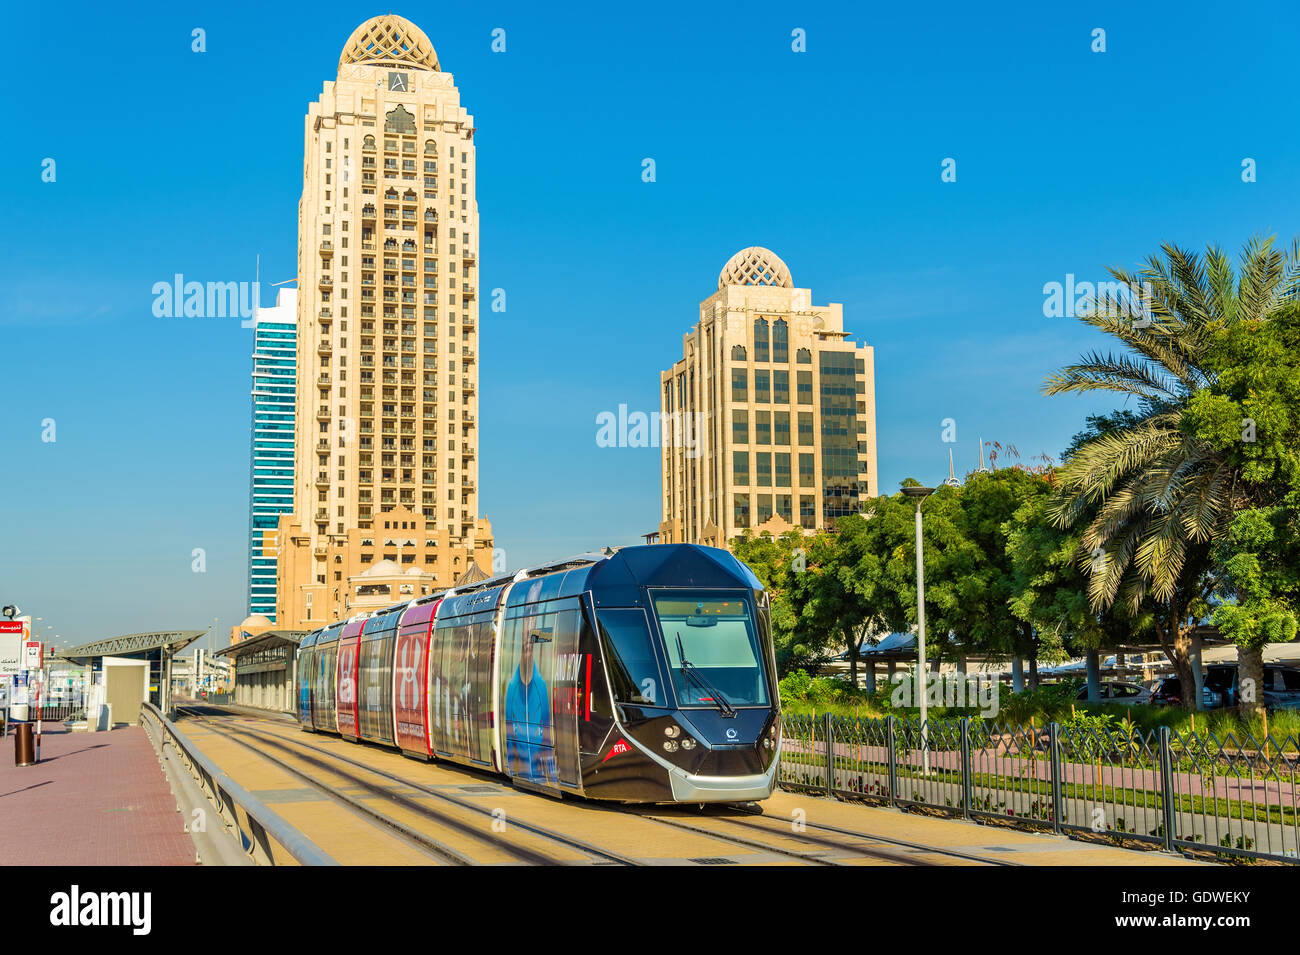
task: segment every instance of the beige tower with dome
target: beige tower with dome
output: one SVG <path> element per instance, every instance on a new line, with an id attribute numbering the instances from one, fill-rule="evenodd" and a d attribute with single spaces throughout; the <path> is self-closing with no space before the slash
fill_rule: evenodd
<path id="1" fill-rule="evenodd" d="M 383 575 L 389 602 L 451 583 L 473 561 L 491 568 L 493 542 L 490 524 L 478 515 L 479 247 L 474 119 L 464 108 L 452 75 L 443 70 L 431 41 L 415 24 L 387 14 L 362 23 L 345 43 L 335 77 L 306 113 L 302 196 L 299 207 L 298 336 L 294 512 L 283 516 L 278 529 L 277 626 L 309 630 L 374 602 L 382 588 L 367 574 L 390 560 L 402 573 Z"/>
<path id="2" fill-rule="evenodd" d="M 658 540 L 724 546 L 747 530 L 776 535 L 797 527 L 809 533 L 861 508 L 863 501 L 878 494 L 873 349 L 850 339 L 839 304 L 815 305 L 809 289 L 796 287 L 786 263 L 768 248 L 750 247 L 737 252 L 720 271 L 716 292 L 700 303 L 698 321 L 682 340 L 683 357 L 660 375 L 661 419 L 666 422 L 661 439 L 662 520 Z"/>

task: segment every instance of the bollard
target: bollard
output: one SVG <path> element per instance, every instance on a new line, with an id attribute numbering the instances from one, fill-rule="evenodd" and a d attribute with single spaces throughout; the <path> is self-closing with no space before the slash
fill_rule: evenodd
<path id="1" fill-rule="evenodd" d="M 35 753 L 33 728 L 31 723 L 24 722 L 15 726 L 15 766 L 22 766 L 32 765 L 37 761 Z"/>

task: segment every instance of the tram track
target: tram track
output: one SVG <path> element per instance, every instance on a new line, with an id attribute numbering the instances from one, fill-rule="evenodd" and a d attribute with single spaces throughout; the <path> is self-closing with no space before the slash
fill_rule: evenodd
<path id="1" fill-rule="evenodd" d="M 494 810 L 299 738 L 296 723 L 266 728 L 233 727 L 214 717 L 211 711 L 250 720 L 249 715 L 214 707 L 177 707 L 204 726 L 274 762 L 335 801 L 341 802 L 405 839 L 412 833 L 421 850 L 451 864 L 480 864 L 466 854 L 408 826 L 268 753 L 267 746 L 321 772 L 333 774 L 377 797 L 393 801 L 397 805 L 529 864 L 577 864 L 511 842 L 504 833 L 486 832 L 466 825 L 466 821 L 393 789 L 397 786 L 465 813 L 495 819 Z M 730 805 L 705 807 L 697 814 L 682 806 L 678 812 L 692 812 L 689 821 L 664 815 L 663 807 L 601 806 L 607 810 L 721 843 L 814 865 L 844 865 L 860 859 L 910 866 L 939 866 L 944 858 L 982 865 L 1020 865 L 1016 862 L 804 820 L 796 830 L 788 821 L 764 813 L 761 806 Z M 586 856 L 592 864 L 644 865 L 647 861 L 604 849 L 591 843 L 533 823 L 511 818 L 508 827 Z M 447 764 L 446 768 L 468 772 L 507 793 L 510 787 L 459 764 Z"/>
<path id="2" fill-rule="evenodd" d="M 851 837 L 875 841 L 910 850 L 949 857 L 980 864 L 1000 866 L 1020 866 L 1024 864 L 1009 860 L 997 859 L 966 852 L 869 833 L 852 830 L 826 824 L 803 821 L 804 827 Z M 778 822 L 777 818 L 766 815 L 761 806 L 755 809 L 736 807 L 736 811 L 750 815 Z M 785 820 L 779 820 L 779 824 L 785 825 Z M 755 826 L 772 831 L 769 827 Z"/>
<path id="3" fill-rule="evenodd" d="M 625 810 L 653 822 L 715 838 L 756 850 L 786 855 L 819 865 L 845 865 L 849 860 L 826 858 L 818 853 L 830 850 L 908 866 L 938 866 L 944 863 L 917 857 L 932 854 L 958 858 L 968 862 L 986 865 L 1019 865 L 1012 862 L 832 826 L 804 821 L 800 823 L 802 831 L 783 821 L 778 822 L 782 829 L 723 815 L 723 811 L 767 818 L 761 811 L 738 806 L 729 806 L 724 810 L 713 808 L 703 811 L 705 818 L 753 832 L 762 833 L 782 839 L 811 844 L 819 848 L 812 851 L 799 851 L 754 838 L 721 831 L 707 826 L 696 825 L 639 810 Z M 859 845 L 850 840 L 885 843 L 885 847 Z M 832 834 L 838 838 L 806 832 L 809 828 Z"/>
<path id="4" fill-rule="evenodd" d="M 492 810 L 302 740 L 289 739 L 274 732 L 219 726 L 215 720 L 191 707 L 177 707 L 188 712 L 201 724 L 274 762 L 327 796 L 394 830 L 404 837 L 422 843 L 424 849 L 459 865 L 478 864 L 474 859 L 373 809 L 362 801 L 341 792 L 279 759 L 272 758 L 252 744 L 234 737 L 241 735 L 251 737 L 325 772 L 344 778 L 376 796 L 391 800 L 405 809 L 452 828 L 480 843 L 515 856 L 522 863 L 551 865 L 572 863 L 513 843 L 503 833 L 485 832 L 466 826 L 464 821 L 386 787 L 371 783 L 354 773 L 331 766 L 327 761 L 343 764 L 453 806 L 463 811 L 497 821 Z M 536 837 L 589 856 L 597 864 L 642 865 L 640 860 L 603 849 L 586 842 L 522 820 L 510 819 L 506 829 L 519 829 Z M 318 754 L 325 759 L 305 754 L 304 750 Z"/>

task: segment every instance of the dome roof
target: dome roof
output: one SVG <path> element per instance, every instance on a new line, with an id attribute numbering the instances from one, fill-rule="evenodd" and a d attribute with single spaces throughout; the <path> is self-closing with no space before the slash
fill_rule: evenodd
<path id="1" fill-rule="evenodd" d="M 364 577 L 372 577 L 401 575 L 402 571 L 398 564 L 391 560 L 385 559 L 378 562 L 371 567 L 362 572 L 359 576 Z"/>
<path id="2" fill-rule="evenodd" d="M 339 61 L 340 68 L 346 64 L 368 64 L 405 67 L 433 71 L 441 70 L 436 53 L 429 38 L 410 21 L 392 14 L 388 14 L 367 20 L 354 31 L 346 43 Z"/>
<path id="3" fill-rule="evenodd" d="M 259 614 L 251 614 L 242 621 L 239 627 L 245 630 L 256 627 L 269 627 L 273 626 L 272 622 L 265 615 Z"/>
<path id="4" fill-rule="evenodd" d="M 718 290 L 730 285 L 755 286 L 763 285 L 790 288 L 794 286 L 788 267 L 774 252 L 762 247 L 750 247 L 737 252 L 726 264 L 719 275 Z"/>

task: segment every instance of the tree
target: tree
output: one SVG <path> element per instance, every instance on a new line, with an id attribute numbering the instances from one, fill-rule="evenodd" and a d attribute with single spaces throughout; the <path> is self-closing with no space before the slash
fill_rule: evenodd
<path id="1" fill-rule="evenodd" d="M 833 635 L 831 631 L 805 625 L 804 608 L 808 601 L 809 582 L 805 577 L 809 561 L 809 549 L 825 550 L 824 533 L 810 539 L 797 530 L 790 531 L 778 538 L 763 534 L 756 537 L 747 529 L 743 536 L 732 541 L 733 554 L 750 567 L 769 593 L 773 641 L 778 670 L 781 675 L 813 664 L 822 657 Z"/>
<path id="2" fill-rule="evenodd" d="M 1244 688 L 1262 686 L 1264 644 L 1293 640 L 1300 603 L 1300 544 L 1297 540 L 1297 510 L 1300 505 L 1300 380 L 1294 370 L 1300 366 L 1300 305 L 1287 304 L 1258 321 L 1237 323 L 1218 332 L 1208 350 L 1208 363 L 1216 375 L 1213 386 L 1196 394 L 1189 403 L 1186 427 L 1198 440 L 1205 441 L 1224 457 L 1238 478 L 1237 497 L 1248 506 L 1234 515 L 1227 536 L 1219 541 L 1213 555 L 1221 574 L 1216 582 L 1214 620 L 1221 632 L 1237 643 L 1240 685 Z M 1244 717 L 1259 714 L 1263 705 L 1260 693 L 1242 692 L 1237 701 Z"/>
<path id="3" fill-rule="evenodd" d="M 970 475 L 960 490 L 962 535 L 975 557 L 965 567 L 949 568 L 958 578 L 955 582 L 960 594 L 958 611 L 947 619 L 965 652 L 1007 653 L 1031 660 L 1031 680 L 1036 684 L 1040 637 L 1035 627 L 1013 613 L 1012 604 L 1017 584 L 1016 572 L 1008 546 L 1009 521 L 1028 501 L 1046 498 L 1052 489 L 1047 474 L 1015 466 Z"/>
<path id="4" fill-rule="evenodd" d="M 1222 250 L 1212 245 L 1202 257 L 1167 243 L 1136 275 L 1121 269 L 1109 270 L 1124 291 L 1105 291 L 1081 319 L 1118 340 L 1128 353 L 1092 353 L 1048 378 L 1044 391 L 1049 395 L 1107 390 L 1135 400 L 1134 421 L 1080 445 L 1059 471 L 1060 491 L 1051 513 L 1062 528 L 1084 527 L 1075 561 L 1088 573 L 1088 592 L 1093 609 L 1105 609 L 1118 599 L 1137 613 L 1149 596 L 1154 601 L 1154 631 L 1185 688 L 1193 685 L 1190 656 L 1191 634 L 1197 618 L 1208 611 L 1210 548 L 1226 531 L 1240 503 L 1236 473 L 1225 452 L 1189 430 L 1183 416 L 1193 398 L 1215 382 L 1209 351 L 1217 333 L 1243 322 L 1259 322 L 1295 294 L 1298 246 L 1284 254 L 1273 249 L 1271 239 L 1254 238 L 1243 249 L 1238 275 Z M 1134 295 L 1141 288 L 1142 310 L 1133 308 Z M 1184 693 L 1184 705 L 1195 708 L 1194 694 Z"/>
<path id="5" fill-rule="evenodd" d="M 1239 710 L 1245 718 L 1257 715 L 1263 711 L 1263 647 L 1270 642 L 1288 642 L 1296 638 L 1300 600 L 1300 531 L 1294 506 L 1244 509 L 1234 517 L 1227 537 L 1216 545 L 1216 556 L 1225 570 L 1219 592 L 1233 601 L 1215 607 L 1213 618 L 1222 633 L 1237 644 L 1239 665 Z"/>

